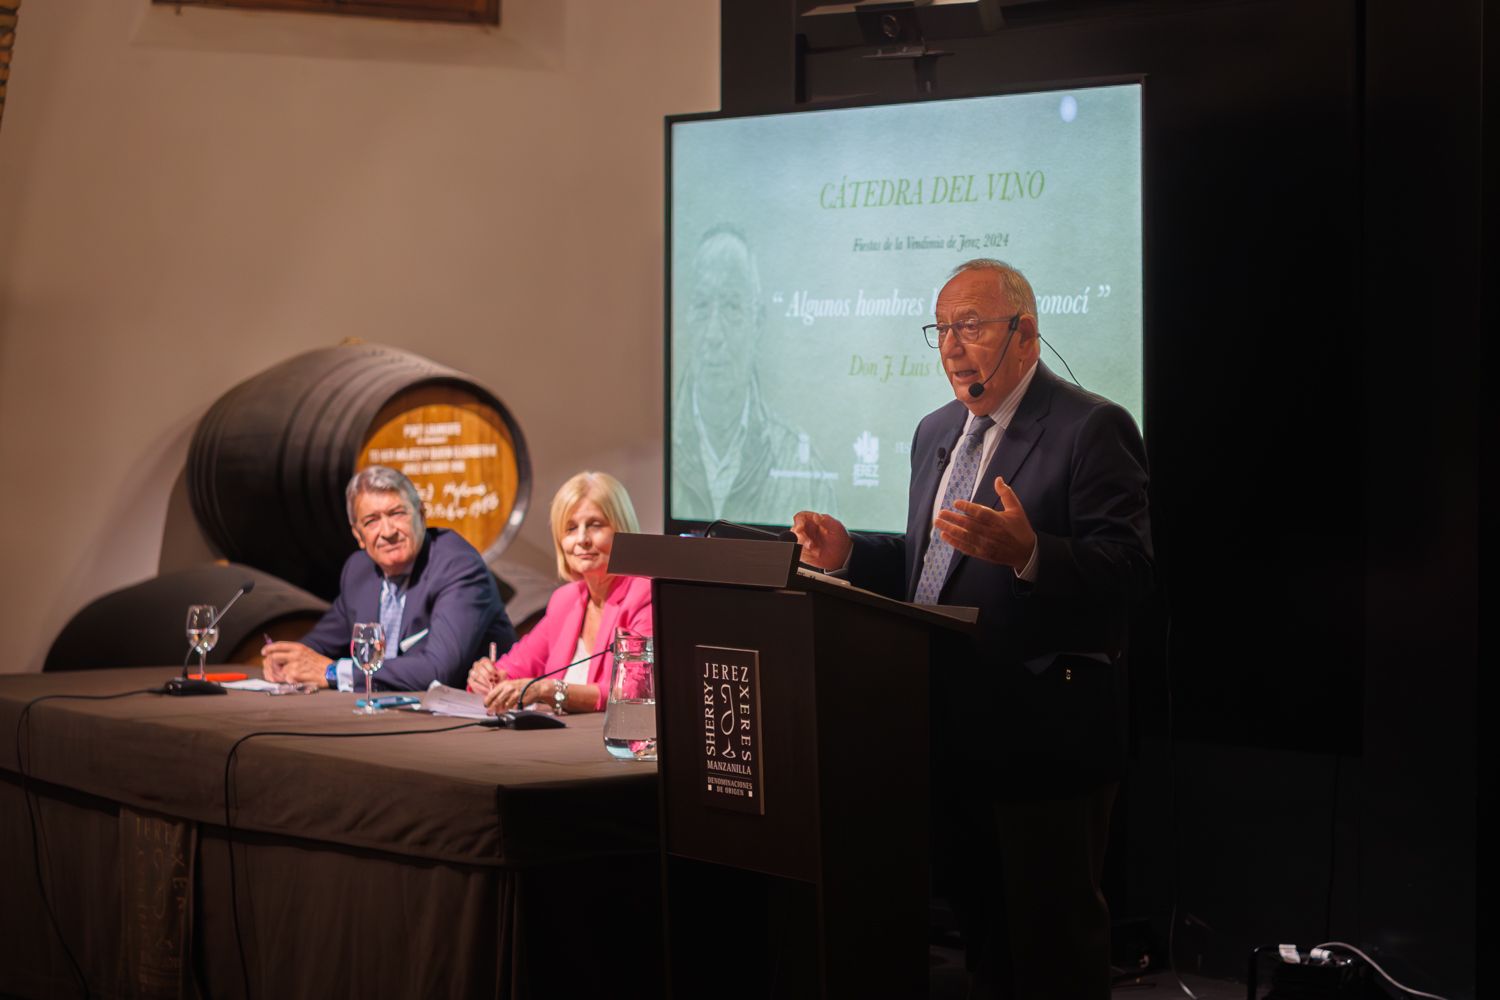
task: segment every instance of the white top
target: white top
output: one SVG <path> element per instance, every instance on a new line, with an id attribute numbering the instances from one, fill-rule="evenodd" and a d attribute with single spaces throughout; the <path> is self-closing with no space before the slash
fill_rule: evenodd
<path id="1" fill-rule="evenodd" d="M 592 661 L 587 659 L 591 652 L 585 643 L 581 633 L 575 649 L 574 660 L 583 662 L 574 662 L 563 675 L 563 680 L 569 685 L 587 682 L 589 669 Z"/>

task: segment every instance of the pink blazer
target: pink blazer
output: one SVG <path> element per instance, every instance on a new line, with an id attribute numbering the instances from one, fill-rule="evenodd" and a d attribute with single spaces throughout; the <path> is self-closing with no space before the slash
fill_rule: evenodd
<path id="1" fill-rule="evenodd" d="M 540 621 L 499 659 L 496 667 L 512 678 L 536 676 L 562 667 L 574 661 L 588 598 L 587 588 L 583 580 L 563 585 L 555 590 Z M 591 652 L 598 653 L 611 642 L 617 627 L 652 636 L 651 580 L 643 577 L 623 576 L 617 579 L 605 601 L 598 631 Z M 599 685 L 597 709 L 602 711 L 607 702 L 613 655 L 607 654 L 590 661 L 587 682 Z"/>

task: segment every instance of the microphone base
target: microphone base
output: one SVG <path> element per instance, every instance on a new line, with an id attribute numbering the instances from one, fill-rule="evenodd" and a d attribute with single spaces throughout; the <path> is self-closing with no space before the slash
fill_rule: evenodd
<path id="1" fill-rule="evenodd" d="M 513 710 L 498 714 L 493 723 L 486 723 L 496 727 L 523 730 L 566 728 L 566 724 L 562 719 L 549 713 L 530 710 Z"/>
<path id="2" fill-rule="evenodd" d="M 162 693 L 173 696 L 226 695 L 227 691 L 218 683 L 186 677 L 172 677 L 162 687 Z"/>

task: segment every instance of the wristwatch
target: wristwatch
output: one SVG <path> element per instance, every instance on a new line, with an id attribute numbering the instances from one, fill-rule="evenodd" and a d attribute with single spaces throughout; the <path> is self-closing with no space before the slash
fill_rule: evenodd
<path id="1" fill-rule="evenodd" d="M 559 715 L 565 714 L 565 705 L 567 697 L 568 686 L 566 680 L 558 680 L 554 682 L 553 701 L 554 714 Z"/>

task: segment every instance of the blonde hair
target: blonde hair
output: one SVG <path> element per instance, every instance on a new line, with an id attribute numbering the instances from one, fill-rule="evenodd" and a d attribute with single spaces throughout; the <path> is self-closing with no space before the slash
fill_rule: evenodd
<path id="1" fill-rule="evenodd" d="M 550 522 L 559 577 L 571 581 L 581 578 L 570 570 L 562 545 L 562 538 L 567 517 L 579 503 L 586 499 L 592 500 L 599 506 L 610 526 L 617 532 L 637 533 L 640 529 L 635 510 L 626 489 L 618 480 L 606 473 L 585 470 L 573 476 L 560 487 L 553 499 L 550 511 Z"/>

